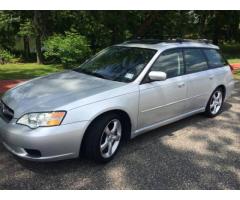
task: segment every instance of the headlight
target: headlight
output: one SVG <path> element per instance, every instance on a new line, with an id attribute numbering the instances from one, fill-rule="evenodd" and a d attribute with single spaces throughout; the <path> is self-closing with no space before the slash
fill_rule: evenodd
<path id="1" fill-rule="evenodd" d="M 17 122 L 17 124 L 25 125 L 31 128 L 46 127 L 56 126 L 60 125 L 64 118 L 66 114 L 66 112 L 64 111 L 56 111 L 54 112 L 50 112 L 34 113 L 30 113 L 26 114 L 20 118 Z"/>

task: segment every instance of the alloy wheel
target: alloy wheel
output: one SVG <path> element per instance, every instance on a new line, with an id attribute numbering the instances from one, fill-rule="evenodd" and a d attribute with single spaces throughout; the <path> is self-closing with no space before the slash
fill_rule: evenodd
<path id="1" fill-rule="evenodd" d="M 119 146 L 122 134 L 122 127 L 121 123 L 118 119 L 114 119 L 110 121 L 105 128 L 102 134 L 100 142 L 100 151 L 103 158 L 109 158 L 115 153 Z"/>
<path id="2" fill-rule="evenodd" d="M 218 113 L 222 105 L 223 98 L 222 93 L 220 90 L 216 90 L 212 96 L 210 106 L 210 110 L 211 114 L 215 115 L 216 114 Z"/>

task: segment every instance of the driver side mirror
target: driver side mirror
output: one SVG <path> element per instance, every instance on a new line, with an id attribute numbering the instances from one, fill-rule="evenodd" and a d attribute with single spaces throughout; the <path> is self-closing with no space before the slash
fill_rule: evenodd
<path id="1" fill-rule="evenodd" d="M 150 80 L 153 81 L 162 81 L 167 79 L 167 74 L 165 72 L 157 71 L 151 71 L 148 76 L 149 76 Z"/>

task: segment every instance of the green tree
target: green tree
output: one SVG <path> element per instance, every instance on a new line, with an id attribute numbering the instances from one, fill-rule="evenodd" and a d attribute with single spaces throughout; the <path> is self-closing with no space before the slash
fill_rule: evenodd
<path id="1" fill-rule="evenodd" d="M 34 37 L 36 49 L 36 59 L 38 63 L 43 63 L 44 59 L 42 54 L 43 42 L 53 35 L 59 34 L 63 35 L 67 32 L 74 32 L 86 38 L 93 53 L 107 46 L 122 42 L 134 38 L 153 38 L 160 39 L 179 38 L 179 37 L 192 39 L 203 38 L 212 39 L 215 44 L 222 43 L 240 42 L 240 11 L 38 11 L 0 11 L 0 44 L 1 48 L 13 52 L 15 51 L 14 46 L 15 46 L 16 36 L 20 36 L 23 41 L 23 54 L 26 59 L 29 57 L 29 39 Z"/>
<path id="2" fill-rule="evenodd" d="M 18 15 L 13 11 L 0 11 L 0 47 L 5 49 L 12 50 L 14 46 L 15 42 L 15 36 L 18 31 L 19 27 L 19 23 L 20 19 Z"/>
<path id="3" fill-rule="evenodd" d="M 30 47 L 29 42 L 31 37 L 34 37 L 34 31 L 32 21 L 29 19 L 27 19 L 21 23 L 20 26 L 18 34 L 20 36 L 23 38 L 24 50 L 24 55 L 26 59 L 29 59 L 30 51 Z"/>
<path id="4" fill-rule="evenodd" d="M 72 65 L 75 64 L 79 64 L 85 60 L 90 53 L 90 49 L 88 43 L 88 42 L 85 37 L 73 32 L 66 32 L 64 35 L 58 34 L 51 36 L 44 42 L 45 50 L 44 56 L 47 58 L 55 59 L 55 61 L 59 62 L 66 66 Z"/>

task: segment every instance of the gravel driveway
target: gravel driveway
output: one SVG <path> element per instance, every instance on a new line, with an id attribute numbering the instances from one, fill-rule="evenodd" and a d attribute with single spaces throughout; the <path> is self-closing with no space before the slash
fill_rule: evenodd
<path id="1" fill-rule="evenodd" d="M 15 157 L 6 151 L 0 143 L 0 189 L 240 189 L 240 83 L 237 83 L 233 97 L 224 106 L 223 113 L 214 119 L 210 119 L 206 118 L 202 115 L 197 115 L 147 133 L 125 144 L 113 161 L 105 165 L 98 165 L 86 160 L 71 160 L 52 163 L 37 163 L 24 161 Z"/>

